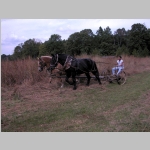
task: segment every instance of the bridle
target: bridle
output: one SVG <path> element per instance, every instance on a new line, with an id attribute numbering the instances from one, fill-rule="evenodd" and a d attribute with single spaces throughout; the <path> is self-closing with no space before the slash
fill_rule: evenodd
<path id="1" fill-rule="evenodd" d="M 54 64 L 50 64 L 50 67 L 52 70 L 57 66 L 58 62 L 58 54 L 56 54 L 56 62 Z"/>
<path id="2" fill-rule="evenodd" d="M 42 61 L 44 60 L 41 59 L 38 65 L 38 68 L 40 68 L 39 72 L 40 70 L 43 71 L 43 69 L 46 65 L 46 63 Z M 39 66 L 39 64 L 40 64 L 40 65 Z"/>

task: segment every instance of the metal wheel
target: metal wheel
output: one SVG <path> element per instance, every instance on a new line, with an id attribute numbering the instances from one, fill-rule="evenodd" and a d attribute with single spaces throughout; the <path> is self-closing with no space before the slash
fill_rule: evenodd
<path id="1" fill-rule="evenodd" d="M 117 78 L 117 83 L 121 85 L 125 84 L 126 80 L 126 73 L 123 71 L 121 71 L 121 72 Z"/>

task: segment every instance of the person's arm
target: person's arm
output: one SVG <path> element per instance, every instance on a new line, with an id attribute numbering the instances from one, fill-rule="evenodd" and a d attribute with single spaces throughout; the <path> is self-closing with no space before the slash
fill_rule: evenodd
<path id="1" fill-rule="evenodd" d="M 119 66 L 118 59 L 117 62 L 115 65 L 117 68 Z"/>
<path id="2" fill-rule="evenodd" d="M 123 67 L 123 60 L 122 60 L 120 66 L 118 63 L 118 67 L 119 66 Z"/>

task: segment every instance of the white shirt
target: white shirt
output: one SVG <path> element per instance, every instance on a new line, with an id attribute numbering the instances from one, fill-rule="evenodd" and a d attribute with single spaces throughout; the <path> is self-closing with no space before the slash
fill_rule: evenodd
<path id="1" fill-rule="evenodd" d="M 119 60 L 117 60 L 118 67 L 124 67 L 124 64 L 122 58 L 119 62 Z"/>

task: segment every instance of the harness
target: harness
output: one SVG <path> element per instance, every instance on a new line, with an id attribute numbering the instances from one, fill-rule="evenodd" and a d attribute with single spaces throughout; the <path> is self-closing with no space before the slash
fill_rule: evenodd
<path id="1" fill-rule="evenodd" d="M 72 68 L 71 63 L 73 61 L 73 57 L 69 56 L 68 55 L 64 64 L 63 69 L 66 70 L 70 68 L 71 66 Z"/>
<path id="2" fill-rule="evenodd" d="M 79 61 L 75 58 L 71 56 L 67 56 L 66 60 L 63 67 L 65 71 L 66 70 L 69 69 L 71 67 L 75 69 L 75 70 L 79 70 L 85 73 L 89 73 L 85 71 L 81 69 L 80 69 L 79 65 Z M 76 61 L 77 63 L 77 67 L 75 67 L 71 65 L 72 61 Z M 95 67 L 94 70 L 90 70 L 92 73 L 92 71 L 96 71 Z M 94 63 L 93 61 L 92 68 L 94 67 Z"/>
<path id="3" fill-rule="evenodd" d="M 46 65 L 47 66 L 45 62 L 42 58 L 40 58 L 42 61 L 42 65 L 37 64 L 39 65 L 37 66 L 43 69 Z M 47 70 L 48 70 L 48 69 L 47 68 Z"/>
<path id="4" fill-rule="evenodd" d="M 56 54 L 56 61 L 54 65 L 51 65 L 50 63 L 50 67 L 54 67 L 54 69 L 58 62 L 58 54 Z"/>
<path id="5" fill-rule="evenodd" d="M 79 70 L 85 73 L 89 73 L 79 68 L 79 63 L 77 59 L 73 57 L 68 55 L 63 66 L 63 70 L 67 70 L 68 69 L 71 67 L 75 69 L 75 70 Z M 56 69 L 61 70 L 58 68 L 53 66 L 56 66 L 58 62 L 58 54 L 56 54 L 56 61 L 54 65 L 50 65 L 50 67 L 54 67 Z M 97 70 L 94 66 L 94 62 L 92 62 L 93 64 L 92 65 L 92 69 L 94 70 L 90 70 L 90 72 L 94 71 L 98 71 Z M 72 66 L 71 63 L 74 61 L 78 62 L 77 63 L 77 67 Z"/>

